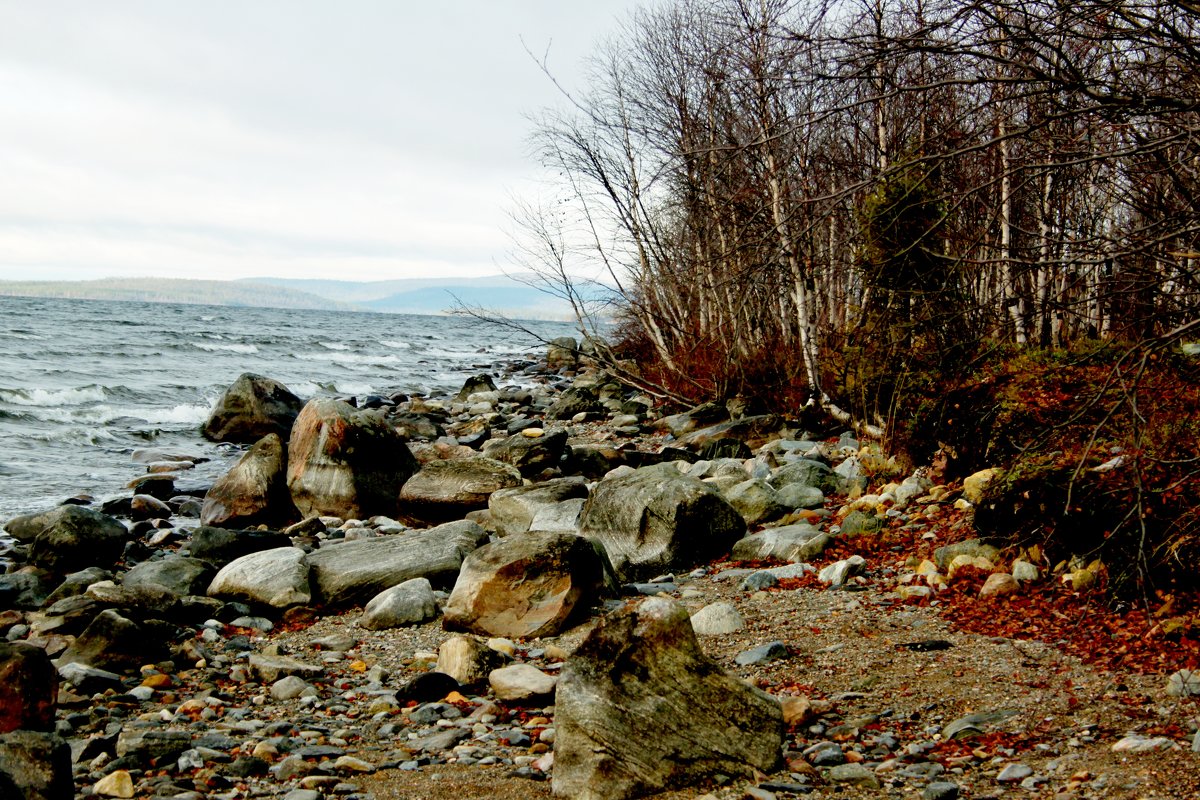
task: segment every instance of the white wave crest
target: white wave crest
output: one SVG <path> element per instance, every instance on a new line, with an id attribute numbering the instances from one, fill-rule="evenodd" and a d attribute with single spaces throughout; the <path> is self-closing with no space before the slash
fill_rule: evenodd
<path id="1" fill-rule="evenodd" d="M 306 361 L 330 362 L 347 365 L 387 366 L 406 362 L 397 356 L 385 355 L 359 354 L 335 352 L 319 352 L 315 353 L 294 353 L 295 358 Z"/>
<path id="2" fill-rule="evenodd" d="M 212 344 L 208 343 L 192 342 L 191 346 L 198 349 L 209 352 L 213 352 L 224 351 L 245 354 L 259 353 L 257 346 L 250 344 Z"/>
<path id="3" fill-rule="evenodd" d="M 0 401 L 16 405 L 34 407 L 53 407 L 67 405 L 71 406 L 103 401 L 108 397 L 104 387 L 93 385 L 69 389 L 57 390 L 47 390 L 38 388 L 9 390 L 0 388 Z"/>
<path id="4" fill-rule="evenodd" d="M 339 342 L 327 342 L 321 341 L 316 343 L 330 350 L 341 351 L 345 351 L 351 349 L 351 345 Z"/>
<path id="5" fill-rule="evenodd" d="M 392 349 L 411 349 L 412 344 L 409 342 L 398 340 L 381 340 L 379 343 L 383 346 Z"/>
<path id="6" fill-rule="evenodd" d="M 198 424 L 203 422 L 207 419 L 211 409 L 210 404 L 180 404 L 168 409 L 161 409 L 130 411 L 127 416 L 136 417 L 152 424 Z"/>

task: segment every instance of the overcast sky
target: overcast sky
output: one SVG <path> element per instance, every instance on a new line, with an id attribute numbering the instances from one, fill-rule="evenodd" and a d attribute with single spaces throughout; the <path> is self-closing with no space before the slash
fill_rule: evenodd
<path id="1" fill-rule="evenodd" d="M 578 84 L 581 61 L 637 4 L 636 0 L 208 0 L 197 2 L 156 0 L 0 0 L 0 279 L 67 279 L 118 276 L 229 278 L 258 276 L 331 277 L 356 280 L 495 274 L 510 248 L 504 231 L 510 195 L 527 191 L 539 173 L 526 145 L 530 126 L 523 115 L 557 101 L 555 90 L 523 48 L 522 39 L 568 84 Z"/>

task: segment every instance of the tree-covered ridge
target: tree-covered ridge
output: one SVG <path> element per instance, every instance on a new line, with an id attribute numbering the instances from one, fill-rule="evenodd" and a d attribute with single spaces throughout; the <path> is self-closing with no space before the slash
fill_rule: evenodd
<path id="1" fill-rule="evenodd" d="M 264 284 L 208 280 L 145 278 L 111 278 L 85 281 L 0 281 L 0 295 L 76 299 L 153 302 L 306 309 L 350 309 L 349 305 L 291 289 Z"/>

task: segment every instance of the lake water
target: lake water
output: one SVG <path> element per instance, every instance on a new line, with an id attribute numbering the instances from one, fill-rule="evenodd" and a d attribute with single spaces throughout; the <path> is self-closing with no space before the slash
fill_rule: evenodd
<path id="1" fill-rule="evenodd" d="M 207 456 L 214 460 L 187 476 L 199 482 L 213 479 L 237 456 L 237 450 L 205 441 L 197 432 L 219 394 L 242 372 L 254 372 L 279 380 L 301 397 L 456 391 L 468 375 L 493 370 L 505 362 L 543 354 L 544 346 L 533 336 L 471 318 L 0 297 L 0 519 L 48 508 L 73 495 L 112 496 L 141 471 L 129 458 L 136 448 L 152 448 Z M 566 323 L 536 322 L 527 324 L 544 339 L 573 334 Z"/>

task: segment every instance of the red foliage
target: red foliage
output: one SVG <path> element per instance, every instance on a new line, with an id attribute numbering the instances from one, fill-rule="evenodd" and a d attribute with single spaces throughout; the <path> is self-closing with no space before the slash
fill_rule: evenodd
<path id="1" fill-rule="evenodd" d="M 982 580 L 976 577 L 958 580 L 936 597 L 947 619 L 957 629 L 982 635 L 1041 641 L 1053 644 L 1083 661 L 1109 670 L 1124 669 L 1150 674 L 1172 672 L 1181 668 L 1194 669 L 1200 668 L 1200 638 L 1197 631 L 1184 629 L 1168 635 L 1154 616 L 1141 607 L 1119 612 L 1109 607 L 1102 589 L 1079 594 L 1060 584 L 1033 585 L 1001 600 L 982 601 L 977 597 Z M 1194 608 L 1200 607 L 1200 598 L 1194 595 L 1184 603 Z"/>

